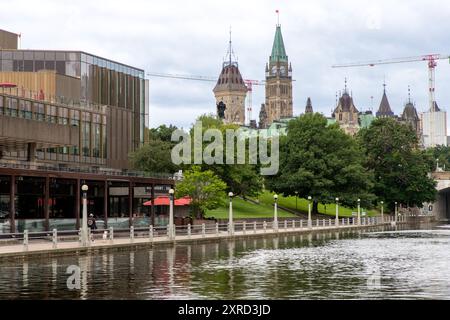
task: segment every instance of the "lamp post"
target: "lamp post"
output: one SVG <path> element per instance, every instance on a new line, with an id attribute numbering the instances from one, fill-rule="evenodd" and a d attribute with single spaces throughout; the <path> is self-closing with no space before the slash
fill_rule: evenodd
<path id="1" fill-rule="evenodd" d="M 357 224 L 360 225 L 361 225 L 361 216 L 360 203 L 361 201 L 358 197 L 357 202 L 358 202 L 357 213 Z"/>
<path id="2" fill-rule="evenodd" d="M 274 200 L 274 215 L 273 228 L 275 232 L 278 232 L 278 224 L 277 207 L 277 203 L 278 195 L 276 194 L 273 196 Z"/>
<path id="3" fill-rule="evenodd" d="M 394 222 L 397 223 L 398 211 L 397 202 L 395 202 L 395 213 Z"/>
<path id="4" fill-rule="evenodd" d="M 340 198 L 336 197 L 336 212 L 335 225 L 338 226 L 339 226 L 339 199 Z"/>
<path id="5" fill-rule="evenodd" d="M 310 196 L 308 196 L 308 228 L 312 228 L 311 209 L 311 201 L 312 197 Z"/>
<path id="6" fill-rule="evenodd" d="M 383 213 L 384 209 L 384 205 L 383 207 L 384 202 L 382 201 L 380 202 L 381 206 L 381 220 L 383 224 L 384 222 L 384 215 Z"/>
<path id="7" fill-rule="evenodd" d="M 297 202 L 298 198 L 298 191 L 295 191 L 296 199 L 296 210 L 298 210 Z"/>
<path id="8" fill-rule="evenodd" d="M 173 208 L 174 196 L 174 189 L 171 188 L 169 191 L 170 204 L 169 215 L 169 233 L 168 235 L 170 240 L 173 240 L 174 238 L 173 226 L 174 226 L 173 222 L 174 218 Z"/>
<path id="9" fill-rule="evenodd" d="M 233 221 L 232 201 L 233 196 L 233 192 L 229 192 L 228 197 L 229 195 L 229 235 L 232 236 L 234 234 Z"/>
<path id="10" fill-rule="evenodd" d="M 81 188 L 83 192 L 82 197 L 82 203 L 83 207 L 82 210 L 82 246 L 87 246 L 88 242 L 88 235 L 87 216 L 87 196 L 88 186 L 84 183 Z"/>

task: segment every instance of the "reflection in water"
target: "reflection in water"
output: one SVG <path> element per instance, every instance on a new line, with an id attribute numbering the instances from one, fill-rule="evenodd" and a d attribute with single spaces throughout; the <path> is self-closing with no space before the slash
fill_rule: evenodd
<path id="1" fill-rule="evenodd" d="M 403 230 L 398 226 L 399 231 L 373 228 L 372 232 L 362 231 L 325 232 L 318 234 L 284 235 L 250 239 L 148 248 L 130 251 L 112 251 L 84 256 L 63 256 L 51 259 L 41 258 L 30 258 L 22 262 L 0 261 L 0 298 L 107 299 L 121 298 L 140 299 L 284 299 L 305 299 L 416 298 L 449 298 L 450 280 L 447 274 L 450 269 L 450 229 L 441 227 L 421 230 Z M 67 289 L 67 267 L 77 265 L 80 271 L 80 289 Z"/>

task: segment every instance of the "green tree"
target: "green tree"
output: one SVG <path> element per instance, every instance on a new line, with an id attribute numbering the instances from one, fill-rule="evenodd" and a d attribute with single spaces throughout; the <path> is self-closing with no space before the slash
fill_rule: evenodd
<path id="1" fill-rule="evenodd" d="M 156 128 L 150 128 L 147 133 L 150 141 L 153 140 L 161 140 L 172 144 L 171 139 L 171 138 L 173 131 L 177 130 L 177 127 L 173 125 L 165 126 L 167 125 L 163 124 Z"/>
<path id="2" fill-rule="evenodd" d="M 299 196 L 305 198 L 309 196 L 313 197 L 313 213 L 318 213 L 318 203 L 326 204 L 335 202 L 335 198 L 339 196 L 341 204 L 355 206 L 359 197 L 363 206 L 370 207 L 375 198 L 371 191 L 373 177 L 371 172 L 363 167 L 363 161 L 364 157 L 355 140 L 341 130 L 337 124 L 327 125 L 327 120 L 321 114 L 315 113 L 307 114 L 288 122 L 287 136 L 280 138 L 280 169 L 277 175 L 266 178 L 269 189 L 287 196 L 293 196 L 297 190 Z"/>
<path id="3" fill-rule="evenodd" d="M 439 145 L 432 148 L 428 148 L 426 151 L 427 154 L 430 158 L 430 171 L 432 171 L 436 170 L 436 166 L 439 165 L 439 167 L 445 170 L 450 170 L 450 146 L 447 146 Z"/>
<path id="4" fill-rule="evenodd" d="M 130 160 L 133 168 L 137 170 L 156 173 L 172 173 L 176 172 L 179 168 L 175 165 L 173 163 L 171 159 L 171 151 L 172 145 L 168 142 L 160 140 L 150 140 L 149 142 L 134 152 L 130 154 Z"/>
<path id="5" fill-rule="evenodd" d="M 374 192 L 378 198 L 386 203 L 392 208 L 395 201 L 402 204 L 421 207 L 423 202 L 434 200 L 436 193 L 434 180 L 428 176 L 432 160 L 427 152 L 417 149 L 418 140 L 414 131 L 408 126 L 400 123 L 391 118 L 382 118 L 374 121 L 369 128 L 363 129 L 358 133 L 358 138 L 365 151 L 366 159 L 366 167 L 374 170 L 375 183 L 374 186 Z"/>
<path id="6" fill-rule="evenodd" d="M 227 185 L 210 170 L 202 171 L 201 170 L 200 166 L 192 166 L 192 168 L 184 172 L 183 180 L 176 185 L 176 197 L 188 196 L 192 199 L 191 206 L 194 213 L 197 218 L 202 218 L 205 211 L 217 208 L 223 202 Z"/>
<path id="7" fill-rule="evenodd" d="M 262 190 L 264 181 L 259 172 L 259 166 L 250 164 L 248 162 L 249 157 L 248 150 L 248 141 L 246 141 L 246 164 L 226 164 L 226 149 L 224 146 L 224 150 L 223 164 L 213 164 L 211 165 L 204 163 L 200 166 L 202 170 L 211 170 L 227 184 L 228 190 L 232 191 L 235 195 L 239 195 L 245 198 L 247 196 L 257 196 Z M 219 129 L 222 133 L 223 142 L 225 143 L 226 139 L 226 129 L 238 130 L 239 126 L 232 124 L 225 124 L 220 120 L 211 115 L 202 115 L 196 120 L 202 122 L 202 129 L 203 133 L 209 129 Z M 237 142 L 235 138 L 235 145 L 234 154 L 236 160 L 237 148 Z M 211 142 L 203 142 L 203 150 Z M 191 137 L 193 137 L 193 129 L 191 129 Z"/>

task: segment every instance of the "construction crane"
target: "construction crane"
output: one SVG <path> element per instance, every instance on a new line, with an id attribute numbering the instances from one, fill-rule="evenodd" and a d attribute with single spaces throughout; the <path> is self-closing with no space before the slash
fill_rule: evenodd
<path id="1" fill-rule="evenodd" d="M 207 76 L 195 75 L 185 75 L 175 74 L 155 73 L 147 73 L 147 76 L 154 77 L 171 78 L 175 79 L 190 80 L 198 81 L 213 82 L 217 82 L 217 78 Z M 248 95 L 247 100 L 246 106 L 248 122 L 249 124 L 252 117 L 252 105 L 253 85 L 261 86 L 259 85 L 265 85 L 265 80 L 257 80 L 243 79 L 244 82 L 247 88 Z"/>
<path id="2" fill-rule="evenodd" d="M 345 64 L 333 65 L 332 68 L 360 67 L 367 66 L 374 67 L 372 66 L 378 65 L 404 63 L 422 61 L 427 61 L 428 71 L 428 90 L 430 113 L 430 138 L 432 146 L 434 146 L 434 141 L 432 135 L 433 129 L 432 131 L 435 106 L 435 68 L 437 65 L 437 60 L 445 59 L 449 59 L 450 64 L 450 55 L 436 54 L 429 54 L 427 55 L 399 58 L 387 59 L 370 61 L 351 63 Z"/>
<path id="3" fill-rule="evenodd" d="M 389 59 L 369 61 L 363 62 L 350 63 L 346 64 L 333 65 L 332 68 L 357 67 L 368 66 L 372 67 L 376 65 L 404 63 L 420 61 L 427 61 L 428 68 L 428 72 L 429 80 L 428 78 L 429 94 L 429 101 L 430 111 L 433 112 L 434 110 L 435 94 L 435 68 L 437 65 L 437 60 L 444 59 L 449 59 L 450 63 L 450 55 L 434 54 L 430 54 L 428 55 Z"/>

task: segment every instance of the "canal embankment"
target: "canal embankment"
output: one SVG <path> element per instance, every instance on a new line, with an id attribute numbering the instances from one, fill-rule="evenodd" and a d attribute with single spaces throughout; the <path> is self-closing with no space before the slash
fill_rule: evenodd
<path id="1" fill-rule="evenodd" d="M 386 225 L 403 224 L 408 223 L 407 217 L 401 217 L 395 222 L 393 217 L 381 217 L 363 218 L 359 222 L 355 219 L 340 219 L 338 223 L 333 219 L 320 219 L 308 221 L 304 220 L 285 220 L 277 224 L 265 221 L 261 223 L 244 221 L 233 225 L 232 231 L 226 224 L 187 226 L 177 226 L 172 236 L 163 230 L 151 227 L 144 229 L 137 229 L 131 228 L 125 232 L 117 233 L 111 228 L 84 243 L 81 238 L 77 239 L 73 236 L 65 237 L 55 230 L 44 238 L 33 239 L 29 234 L 18 236 L 16 240 L 11 240 L 7 243 L 0 244 L 0 259 L 11 258 L 25 258 L 31 256 L 47 256 L 88 254 L 106 250 L 128 249 L 164 245 L 171 245 L 185 243 L 195 243 L 221 240 L 226 239 L 231 240 L 235 239 L 306 233 L 316 233 L 325 231 L 356 230 Z"/>

